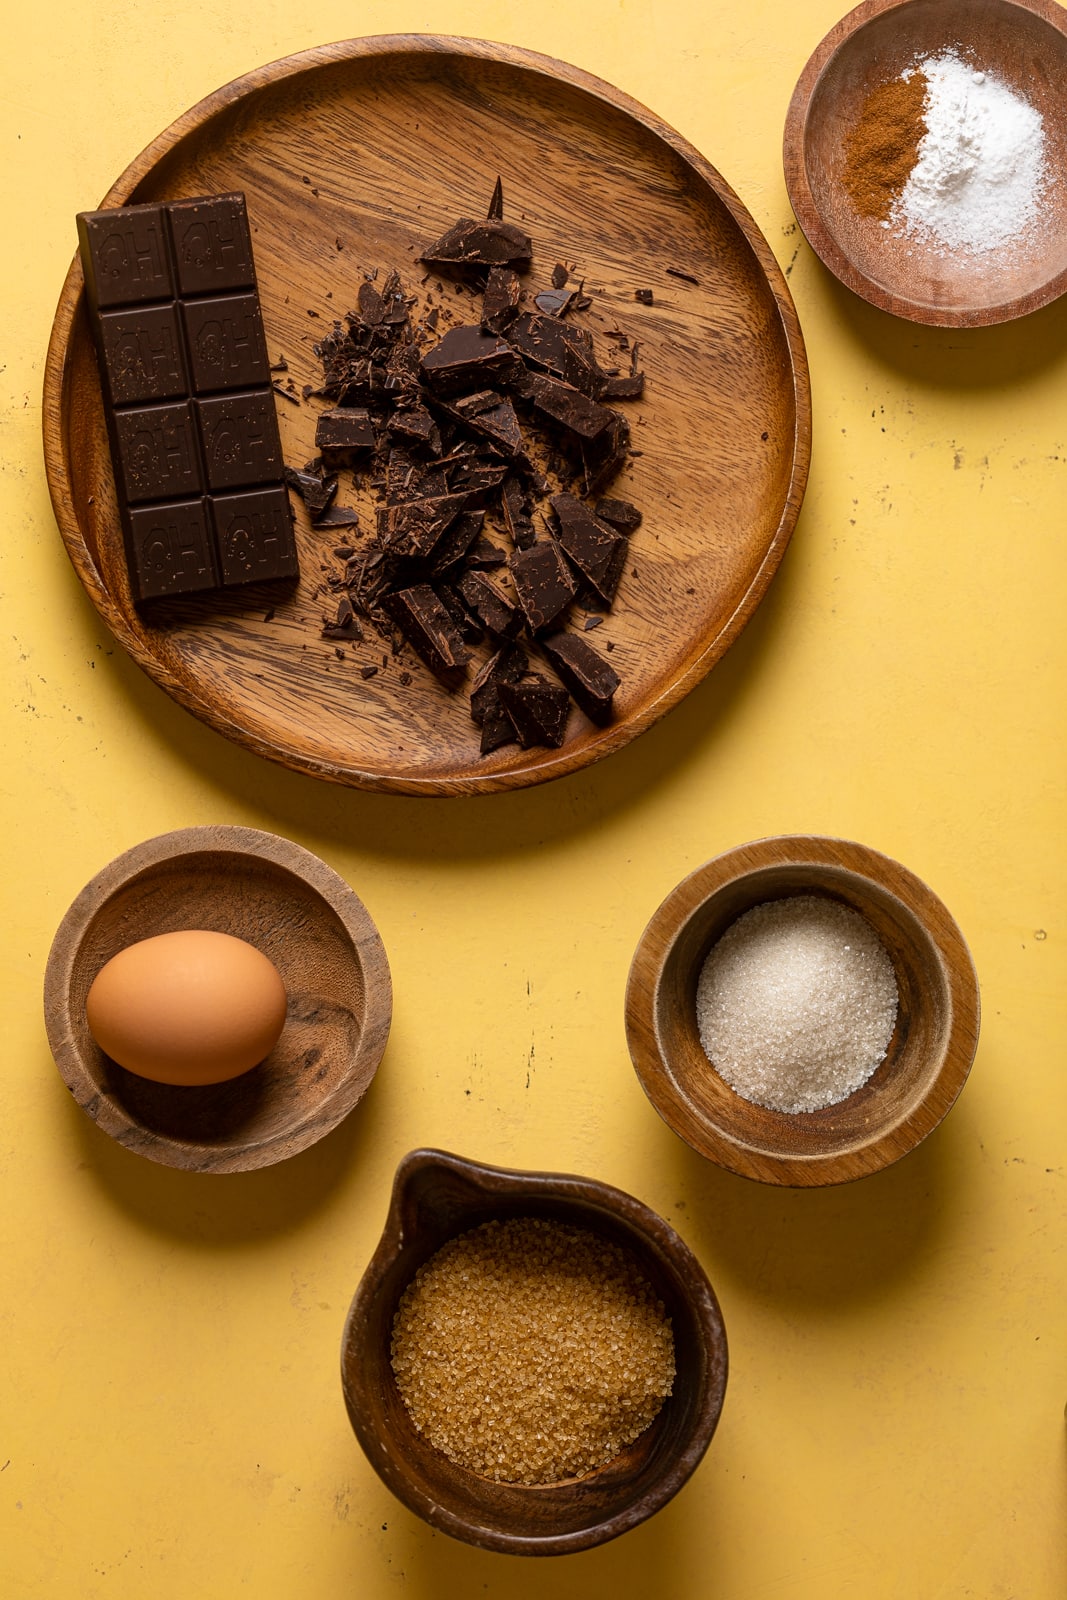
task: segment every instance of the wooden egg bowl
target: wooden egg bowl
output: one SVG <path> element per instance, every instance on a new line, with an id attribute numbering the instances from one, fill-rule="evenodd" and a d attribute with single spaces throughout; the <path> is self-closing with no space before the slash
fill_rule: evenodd
<path id="1" fill-rule="evenodd" d="M 408 1154 L 399 1165 L 383 1236 L 353 1298 L 342 1342 L 342 1385 L 351 1423 L 368 1459 L 392 1493 L 434 1527 L 482 1548 L 522 1555 L 566 1554 L 601 1544 L 633 1528 L 663 1506 L 691 1475 L 709 1444 L 721 1412 L 727 1372 L 726 1336 L 717 1300 L 697 1259 L 670 1227 L 636 1198 L 589 1178 L 496 1169 L 431 1149 Z M 500 1484 L 455 1464 L 420 1437 L 399 1395 L 390 1362 L 392 1326 L 400 1297 L 420 1266 L 448 1240 L 488 1220 L 515 1216 L 549 1218 L 588 1230 L 633 1251 L 672 1320 L 677 1368 L 674 1390 L 649 1428 L 607 1466 L 582 1477 L 542 1486 Z"/>
<path id="2" fill-rule="evenodd" d="M 769 838 L 738 847 L 699 867 L 668 896 L 645 929 L 632 962 L 626 996 L 626 1028 L 631 1057 L 644 1090 L 666 1123 L 700 1154 L 740 1176 L 799 1188 L 839 1183 L 874 1173 L 914 1149 L 945 1116 L 965 1083 L 977 1046 L 980 1010 L 977 977 L 965 942 L 951 915 L 930 889 L 903 866 L 858 843 L 806 835 Z M 754 905 L 797 894 L 821 894 L 851 907 L 869 919 L 893 962 L 899 993 L 898 1016 L 886 1057 L 865 1085 L 840 1102 L 817 1111 L 791 1114 L 768 1109 L 743 1099 L 713 1070 L 700 1042 L 696 1010 L 697 981 L 706 956 L 730 924 Z"/>
<path id="3" fill-rule="evenodd" d="M 162 1164 L 195 1171 L 238 1172 L 271 1165 L 304 1149 L 333 1129 L 361 1100 L 384 1053 L 391 1020 L 391 981 L 385 949 L 367 910 L 346 883 L 319 858 L 287 839 L 245 827 L 205 826 L 171 832 L 133 847 L 98 874 L 73 902 L 55 935 L 45 974 L 45 1018 L 49 1041 L 62 1077 L 82 1109 L 117 1142 Z M 229 1082 L 198 1088 L 174 1087 L 149 1081 L 121 1068 L 100 1050 L 88 1031 L 84 1001 L 97 973 L 119 950 L 149 936 L 190 928 L 230 933 L 258 947 L 275 963 L 287 988 L 288 1010 L 282 1037 L 263 1063 Z"/>
<path id="4" fill-rule="evenodd" d="M 945 327 L 983 326 L 1010 320 L 1045 306 L 1067 290 L 1067 187 L 1060 176 L 1067 167 L 1067 12 L 1052 0 L 865 0 L 832 29 L 808 61 L 794 91 L 784 129 L 784 169 L 790 200 L 804 234 L 823 263 L 844 285 L 876 306 L 911 321 Z M 1036 107 L 1045 122 L 1047 168 L 1052 177 L 1045 200 L 1046 226 L 1019 241 L 1014 249 L 991 251 L 979 257 L 951 256 L 856 213 L 842 182 L 847 135 L 857 123 L 867 94 L 876 86 L 899 76 L 905 66 L 947 47 L 955 47 Z"/>

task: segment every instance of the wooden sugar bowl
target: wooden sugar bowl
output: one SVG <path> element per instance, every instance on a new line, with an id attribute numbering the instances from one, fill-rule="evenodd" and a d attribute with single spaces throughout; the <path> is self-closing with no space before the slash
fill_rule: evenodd
<path id="1" fill-rule="evenodd" d="M 165 1165 L 201 1172 L 239 1172 L 271 1165 L 310 1146 L 338 1125 L 364 1095 L 383 1056 L 391 1020 L 391 980 L 384 946 L 366 909 L 350 887 L 319 858 L 289 840 L 248 827 L 208 826 L 178 830 L 134 846 L 99 873 L 74 901 L 56 932 L 45 974 L 45 1018 L 49 1041 L 61 1074 L 77 1102 L 100 1128 L 128 1148 Z M 117 952 L 140 940 L 181 929 L 202 929 L 234 935 L 259 948 L 277 967 L 287 990 L 287 1014 L 281 1037 L 264 1061 L 239 1077 L 202 1087 L 176 1087 L 139 1077 L 116 1064 L 97 1045 L 88 1030 L 85 999 L 96 974 Z"/>
<path id="2" fill-rule="evenodd" d="M 961 932 L 940 899 L 908 869 L 862 844 L 802 834 L 770 838 L 739 846 L 699 867 L 666 898 L 645 929 L 631 964 L 625 1004 L 628 1045 L 641 1085 L 664 1121 L 699 1153 L 733 1173 L 774 1184 L 801 1187 L 840 1183 L 876 1172 L 913 1150 L 944 1118 L 965 1084 L 977 1046 L 980 1012 L 977 976 Z M 815 1111 L 784 1113 L 755 1104 L 738 1095 L 713 1068 L 700 1041 L 696 1003 L 697 980 L 709 951 L 735 919 L 756 905 L 797 894 L 825 895 L 859 912 L 870 922 L 891 959 L 898 987 L 898 1014 L 886 1055 L 867 1082 L 842 1101 Z"/>
<path id="3" fill-rule="evenodd" d="M 351 1424 L 374 1469 L 399 1500 L 437 1529 L 485 1549 L 524 1555 L 557 1555 L 588 1549 L 628 1531 L 660 1509 L 690 1477 L 710 1443 L 722 1407 L 727 1371 L 726 1335 L 716 1297 L 696 1257 L 664 1221 L 632 1196 L 590 1178 L 492 1168 L 434 1149 L 409 1153 L 398 1167 L 384 1233 L 357 1289 L 347 1318 L 342 1345 L 342 1386 Z M 493 1481 L 452 1462 L 420 1436 L 401 1399 L 391 1365 L 391 1334 L 400 1297 L 418 1270 L 445 1242 L 487 1221 L 512 1217 L 551 1219 L 590 1231 L 630 1250 L 672 1320 L 676 1366 L 674 1389 L 649 1427 L 606 1466 L 580 1477 L 534 1487 Z"/>

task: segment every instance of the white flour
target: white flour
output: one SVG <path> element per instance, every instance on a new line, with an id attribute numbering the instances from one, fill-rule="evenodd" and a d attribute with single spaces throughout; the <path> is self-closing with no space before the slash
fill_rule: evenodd
<path id="1" fill-rule="evenodd" d="M 949 49 L 915 65 L 928 81 L 925 114 L 927 131 L 919 145 L 917 160 L 899 200 L 893 219 L 943 251 L 985 253 L 1008 247 L 1039 222 L 1041 196 L 1047 177 L 1044 155 L 1044 128 L 1040 112 L 995 77 L 978 70 Z"/>

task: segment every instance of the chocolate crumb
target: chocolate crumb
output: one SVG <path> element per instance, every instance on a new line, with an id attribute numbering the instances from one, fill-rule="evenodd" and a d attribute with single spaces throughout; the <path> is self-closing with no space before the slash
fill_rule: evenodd
<path id="1" fill-rule="evenodd" d="M 693 275 L 677 267 L 669 266 L 665 269 L 667 274 L 674 277 L 682 280 L 694 285 L 699 285 L 700 280 Z"/>
<path id="2" fill-rule="evenodd" d="M 363 666 L 360 670 L 360 675 L 364 680 L 368 680 L 377 675 L 380 669 L 374 665 Z"/>
<path id="3" fill-rule="evenodd" d="M 652 305 L 654 302 L 653 291 L 649 288 L 639 288 L 634 291 L 635 300 L 644 305 Z"/>

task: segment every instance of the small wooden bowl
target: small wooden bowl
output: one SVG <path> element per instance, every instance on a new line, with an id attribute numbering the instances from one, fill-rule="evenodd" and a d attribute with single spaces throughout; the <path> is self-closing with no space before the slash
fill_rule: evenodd
<path id="1" fill-rule="evenodd" d="M 662 1507 L 693 1473 L 712 1438 L 722 1406 L 727 1372 L 726 1335 L 716 1297 L 696 1257 L 666 1223 L 632 1196 L 589 1178 L 491 1168 L 436 1150 L 418 1150 L 405 1157 L 398 1168 L 383 1236 L 353 1298 L 342 1342 L 342 1385 L 351 1423 L 368 1459 L 392 1493 L 434 1527 L 482 1548 L 522 1555 L 558 1555 L 590 1548 L 628 1531 Z M 633 1251 L 672 1320 L 677 1370 L 673 1392 L 650 1427 L 606 1467 L 582 1477 L 543 1486 L 520 1486 L 494 1482 L 451 1462 L 418 1434 L 396 1388 L 390 1357 L 392 1326 L 400 1297 L 420 1266 L 448 1240 L 488 1220 L 516 1216 L 550 1218 L 592 1231 Z"/>
<path id="2" fill-rule="evenodd" d="M 977 975 L 960 930 L 938 897 L 906 868 L 862 844 L 804 835 L 769 838 L 737 847 L 698 868 L 667 897 L 645 929 L 632 962 L 626 996 L 626 1028 L 631 1057 L 644 1090 L 666 1123 L 698 1152 L 728 1171 L 765 1182 L 800 1187 L 834 1184 L 869 1175 L 908 1153 L 939 1124 L 963 1088 L 977 1047 L 980 1009 Z M 864 915 L 877 932 L 893 962 L 899 993 L 898 1016 L 887 1054 L 867 1083 L 841 1102 L 818 1111 L 790 1115 L 742 1099 L 712 1068 L 700 1042 L 696 1010 L 697 981 L 706 956 L 730 924 L 754 905 L 798 894 L 819 894 L 840 901 Z"/>
<path id="3" fill-rule="evenodd" d="M 797 220 L 816 254 L 841 283 L 876 306 L 911 321 L 945 327 L 981 326 L 1011 320 L 1048 304 L 1067 290 L 1067 187 L 1059 176 L 1067 167 L 1067 12 L 1052 0 L 866 0 L 834 27 L 809 59 L 794 92 L 784 128 L 785 181 Z M 1043 116 L 1046 138 L 1046 164 L 1051 177 L 1045 201 L 1046 225 L 1008 250 L 992 251 L 978 258 L 946 255 L 856 212 L 843 185 L 846 137 L 858 121 L 867 94 L 878 85 L 895 78 L 917 59 L 954 46 L 1030 102 Z"/>
<path id="4" fill-rule="evenodd" d="M 116 1141 L 161 1164 L 201 1172 L 238 1172 L 268 1166 L 299 1152 L 330 1132 L 362 1099 L 384 1053 L 391 1020 L 391 981 L 385 949 L 367 910 L 346 883 L 319 858 L 285 838 L 241 826 L 203 826 L 171 832 L 133 847 L 98 874 L 74 901 L 56 932 L 45 973 L 45 1020 L 50 1045 L 63 1079 L 83 1110 Z M 284 1032 L 269 1056 L 251 1071 L 226 1083 L 199 1088 L 173 1087 L 144 1080 L 118 1066 L 100 1050 L 87 1029 L 85 998 L 98 971 L 118 951 L 143 938 L 188 927 L 229 933 L 258 947 L 275 963 L 287 988 L 288 1006 Z"/>

